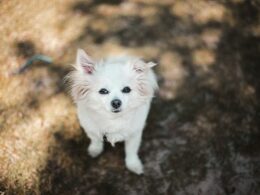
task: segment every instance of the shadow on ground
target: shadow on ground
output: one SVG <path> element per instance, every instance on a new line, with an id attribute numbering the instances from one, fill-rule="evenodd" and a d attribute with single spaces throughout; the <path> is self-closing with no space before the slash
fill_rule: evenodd
<path id="1" fill-rule="evenodd" d="M 238 4 L 232 3 L 223 3 L 222 6 L 229 10 L 234 22 L 212 20 L 201 24 L 189 18 L 183 19 L 172 15 L 168 5 L 157 5 L 157 13 L 154 17 L 153 21 L 149 23 L 146 18 L 140 15 L 132 16 L 109 17 L 105 19 L 112 27 L 107 31 L 94 30 L 90 25 L 86 26 L 85 30 L 76 42 L 90 39 L 95 44 L 101 45 L 108 40 L 115 39 L 124 47 L 135 47 L 152 46 L 160 48 L 160 52 L 155 60 L 159 62 L 166 51 L 176 53 L 183 59 L 182 64 L 186 75 L 177 88 L 177 94 L 173 100 L 162 95 L 154 101 L 145 132 L 140 154 L 144 162 L 146 171 L 144 176 L 136 176 L 130 173 L 125 169 L 123 159 L 123 145 L 119 145 L 116 150 L 112 150 L 108 144 L 105 153 L 97 159 L 90 159 L 86 154 L 87 142 L 83 132 L 79 139 L 64 140 L 61 135 L 57 135 L 57 147 L 49 161 L 48 165 L 42 174 L 43 182 L 41 191 L 54 194 L 178 194 L 259 194 L 259 156 L 258 151 L 260 147 L 259 120 L 259 77 L 260 73 L 258 65 L 260 49 L 260 39 L 259 34 L 254 34 L 251 30 L 259 24 L 259 5 L 255 2 L 246 1 Z M 73 11 L 88 15 L 93 14 L 92 18 L 94 22 L 102 17 L 92 10 L 102 3 L 89 4 L 81 2 L 72 6 Z M 164 74 L 160 72 L 162 90 L 171 90 L 172 83 L 168 84 Z M 64 152 L 71 164 L 65 166 L 61 166 L 57 156 Z M 140 10 L 148 5 L 140 3 L 136 5 Z M 199 41 L 204 33 L 206 41 Z"/>

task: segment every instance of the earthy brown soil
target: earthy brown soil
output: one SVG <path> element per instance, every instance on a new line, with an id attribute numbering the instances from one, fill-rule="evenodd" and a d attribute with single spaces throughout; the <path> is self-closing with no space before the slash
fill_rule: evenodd
<path id="1" fill-rule="evenodd" d="M 29 1 L 8 0 L 0 2 L 0 130 L 0 194 L 44 194 L 75 195 L 79 194 L 94 195 L 144 195 L 148 194 L 191 195 L 260 195 L 260 30 L 260 0 L 254 0 L 159 0 L 81 0 L 47 0 Z M 83 48 L 96 58 L 123 53 L 135 55 L 160 63 L 156 70 L 160 85 L 160 90 L 153 103 L 143 138 L 140 154 L 145 166 L 145 173 L 142 177 L 130 173 L 124 166 L 123 144 L 117 144 L 115 149 L 107 144 L 104 153 L 96 159 L 91 159 L 87 154 L 86 149 L 89 142 L 78 123 L 72 101 L 65 91 L 62 79 L 70 69 L 69 65 L 74 62 L 77 47 Z M 35 54 L 43 54 L 53 58 L 53 63 L 36 62 L 19 74 L 14 74 L 28 58 Z"/>

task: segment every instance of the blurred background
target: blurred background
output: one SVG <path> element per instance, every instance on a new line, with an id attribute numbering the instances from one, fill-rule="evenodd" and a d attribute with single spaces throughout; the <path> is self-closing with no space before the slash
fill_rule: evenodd
<path id="1" fill-rule="evenodd" d="M 95 0 L 40 0 L 36 1 L 26 0 L 1 0 L 0 5 L 0 167 L 0 194 L 38 194 L 137 195 L 155 194 L 184 195 L 260 195 L 260 190 L 260 29 L 260 0 Z M 126 170 L 124 163 L 123 143 L 114 148 L 107 144 L 104 154 L 95 160 L 88 157 L 86 150 L 89 142 L 78 123 L 75 112 L 75 107 L 65 89 L 62 79 L 70 69 L 70 64 L 74 63 L 77 48 L 82 48 L 95 58 L 124 53 L 140 56 L 147 60 L 153 60 L 159 64 L 156 69 L 160 86 L 160 90 L 153 103 L 144 134 L 140 154 L 145 166 L 145 175 L 137 176 Z M 39 54 L 46 55 L 52 59 L 36 60 L 30 65 L 23 66 L 31 57 Z"/>

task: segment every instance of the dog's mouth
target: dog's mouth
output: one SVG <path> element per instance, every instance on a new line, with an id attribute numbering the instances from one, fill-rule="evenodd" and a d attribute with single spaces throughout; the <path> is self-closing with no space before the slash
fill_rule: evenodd
<path id="1" fill-rule="evenodd" d="M 118 113 L 121 112 L 121 109 L 116 109 L 111 111 L 114 113 Z"/>

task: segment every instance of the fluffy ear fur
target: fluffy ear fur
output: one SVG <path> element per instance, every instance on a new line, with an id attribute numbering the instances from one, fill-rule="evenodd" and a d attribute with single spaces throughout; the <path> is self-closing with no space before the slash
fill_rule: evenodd
<path id="1" fill-rule="evenodd" d="M 144 61 L 140 60 L 136 60 L 130 65 L 132 65 L 134 70 L 139 73 L 144 72 L 145 72 L 156 65 L 157 65 L 156 63 L 152 62 L 145 63 Z"/>
<path id="2" fill-rule="evenodd" d="M 77 70 L 72 71 L 64 78 L 64 82 L 65 82 L 67 86 L 67 90 L 70 92 L 72 97 L 75 103 L 76 102 L 86 98 L 88 93 L 90 89 L 90 84 L 91 80 L 86 77 L 84 73 L 83 75 L 79 70 L 75 69 Z"/>
<path id="3" fill-rule="evenodd" d="M 95 63 L 89 55 L 87 54 L 86 53 L 83 49 L 78 49 L 77 51 L 76 64 L 78 69 L 83 71 L 88 74 L 92 74 L 94 71 L 94 65 Z"/>
<path id="4" fill-rule="evenodd" d="M 76 61 L 76 65 L 74 66 L 75 70 L 69 73 L 65 78 L 65 82 L 67 83 L 68 89 L 71 93 L 72 97 L 74 101 L 75 102 L 86 98 L 88 93 L 90 89 L 90 83 L 92 78 L 90 75 L 94 74 L 95 68 L 95 66 L 94 68 L 95 63 L 90 56 L 86 54 L 84 50 L 78 48 L 77 52 Z"/>
<path id="5" fill-rule="evenodd" d="M 131 65 L 133 69 L 137 74 L 136 73 L 137 78 L 138 86 L 139 93 L 143 96 L 149 97 L 149 96 L 153 95 L 154 91 L 155 90 L 156 90 L 158 86 L 156 80 L 156 78 L 154 74 L 151 70 L 151 68 L 158 64 L 153 62 L 149 62 L 147 63 L 139 59 L 132 62 Z"/>

